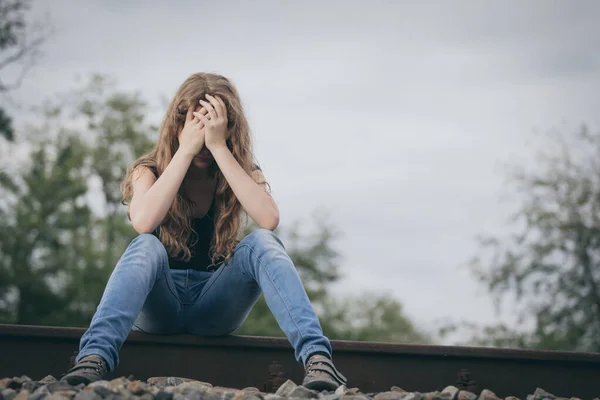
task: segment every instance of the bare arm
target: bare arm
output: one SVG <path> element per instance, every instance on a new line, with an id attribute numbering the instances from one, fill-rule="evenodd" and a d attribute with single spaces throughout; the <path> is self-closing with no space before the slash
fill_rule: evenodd
<path id="1" fill-rule="evenodd" d="M 135 230 L 139 233 L 151 233 L 162 222 L 173 202 L 190 165 L 193 155 L 184 153 L 184 151 L 178 150 L 158 180 L 148 168 L 138 168 L 134 173 L 133 178 L 133 196 L 129 208 L 130 219 Z"/>
<path id="2" fill-rule="evenodd" d="M 188 110 L 185 125 L 178 136 L 179 148 L 159 178 L 157 179 L 151 171 L 146 168 L 139 168 L 133 176 L 133 194 L 129 209 L 130 219 L 135 230 L 139 233 L 151 233 L 163 220 L 171 206 L 194 157 L 204 146 L 204 138 L 203 123 L 193 116 L 196 105 L 192 104 Z M 200 109 L 200 116 L 207 111 Z"/>
<path id="3" fill-rule="evenodd" d="M 254 171 L 253 177 L 249 176 L 240 165 L 226 146 L 219 146 L 221 147 L 210 149 L 220 169 L 235 195 L 248 215 L 260 228 L 273 230 L 279 225 L 279 211 L 276 203 L 270 194 L 266 191 L 264 185 L 260 183 L 265 181 L 261 170 Z"/>
<path id="4" fill-rule="evenodd" d="M 262 184 L 258 183 L 264 180 L 260 171 L 255 171 L 253 178 L 242 168 L 229 149 L 226 144 L 228 136 L 226 107 L 222 99 L 207 94 L 206 97 L 210 102 L 203 100 L 198 101 L 207 112 L 206 114 L 198 112 L 193 113 L 205 126 L 205 145 L 212 154 L 220 169 L 235 195 L 250 218 L 261 228 L 273 230 L 279 225 L 279 210 L 274 200 Z"/>

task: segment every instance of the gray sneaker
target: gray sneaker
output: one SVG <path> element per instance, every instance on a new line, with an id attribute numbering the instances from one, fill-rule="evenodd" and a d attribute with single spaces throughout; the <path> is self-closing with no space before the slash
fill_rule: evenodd
<path id="1" fill-rule="evenodd" d="M 335 367 L 332 360 L 325 356 L 320 354 L 315 354 L 309 358 L 306 364 L 305 375 L 302 385 L 307 388 L 318 391 L 335 391 L 339 386 L 343 385 L 347 386 L 347 380 Z"/>
<path id="2" fill-rule="evenodd" d="M 73 386 L 83 383 L 86 385 L 93 382 L 105 379 L 108 375 L 108 367 L 104 359 L 97 355 L 89 355 L 84 357 L 61 378 L 61 380 L 66 382 Z"/>

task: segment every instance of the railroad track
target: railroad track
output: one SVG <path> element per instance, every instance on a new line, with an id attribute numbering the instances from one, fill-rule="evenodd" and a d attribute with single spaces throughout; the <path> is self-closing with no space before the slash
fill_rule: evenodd
<path id="1" fill-rule="evenodd" d="M 384 392 L 394 385 L 409 391 L 430 392 L 452 385 L 477 393 L 483 389 L 490 389 L 500 397 L 515 396 L 523 399 L 538 386 L 557 396 L 590 399 L 600 396 L 600 354 L 443 346 L 408 345 L 361 342 L 332 341 L 336 366 L 349 378 L 349 387 L 358 387 L 364 393 Z M 287 379 L 301 383 L 304 369 L 294 360 L 292 348 L 284 338 L 234 336 L 215 338 L 204 338 L 185 335 L 167 336 L 147 335 L 133 331 L 122 348 L 120 365 L 112 376 L 132 376 L 142 380 L 158 376 L 176 376 L 196 379 L 227 387 L 255 387 L 267 392 L 272 392 Z M 40 379 L 47 375 L 60 376 L 74 359 L 83 329 L 77 328 L 0 325 L 0 378 L 26 375 L 33 379 Z"/>

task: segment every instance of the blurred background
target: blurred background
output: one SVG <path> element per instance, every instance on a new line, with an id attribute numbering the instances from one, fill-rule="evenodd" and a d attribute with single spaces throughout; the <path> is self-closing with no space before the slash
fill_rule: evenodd
<path id="1" fill-rule="evenodd" d="M 196 71 L 214 72 L 227 76 L 237 85 L 254 135 L 256 156 L 279 204 L 282 219 L 278 230 L 302 277 L 327 334 L 334 339 L 600 351 L 600 2 L 590 1 L 360 1 L 134 1 L 0 0 L 0 323 L 87 327 L 117 259 L 135 235 L 125 216 L 118 188 L 129 163 L 152 147 L 167 104 L 183 80 Z M 262 299 L 238 334 L 283 335 Z"/>

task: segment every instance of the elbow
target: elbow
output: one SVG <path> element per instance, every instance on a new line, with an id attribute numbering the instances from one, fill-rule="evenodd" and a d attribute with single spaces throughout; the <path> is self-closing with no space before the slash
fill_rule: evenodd
<path id="1" fill-rule="evenodd" d="M 150 224 L 146 221 L 145 221 L 141 218 L 137 217 L 139 218 L 132 218 L 131 221 L 132 226 L 137 233 L 140 234 L 148 234 L 153 232 L 155 228 L 155 227 Z"/>
<path id="2" fill-rule="evenodd" d="M 257 224 L 260 228 L 265 229 L 272 231 L 273 231 L 278 227 L 279 223 L 279 212 L 275 210 L 275 211 L 271 213 L 267 216 L 263 217 Z"/>

